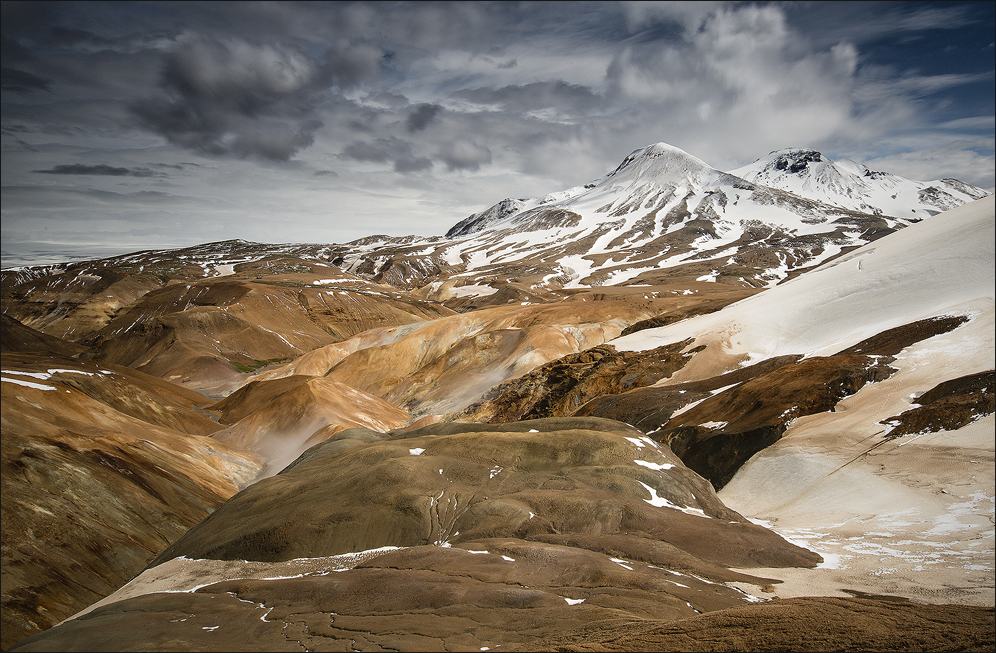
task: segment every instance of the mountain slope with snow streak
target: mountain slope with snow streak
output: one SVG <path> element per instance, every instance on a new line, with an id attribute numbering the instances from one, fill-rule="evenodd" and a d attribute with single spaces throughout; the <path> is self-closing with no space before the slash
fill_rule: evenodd
<path id="1" fill-rule="evenodd" d="M 444 238 L 365 241 L 337 247 L 333 261 L 345 271 L 410 289 L 449 279 L 459 286 L 502 288 L 511 285 L 525 293 L 613 285 L 656 285 L 669 282 L 716 281 L 743 286 L 770 287 L 803 270 L 941 211 L 985 196 L 987 192 L 956 181 L 917 182 L 870 170 L 850 161 L 836 165 L 811 150 L 789 150 L 774 154 L 730 175 L 673 146 L 657 143 L 633 152 L 614 171 L 591 183 L 538 198 L 506 199 L 457 223 Z"/>
<path id="2" fill-rule="evenodd" d="M 772 152 L 751 164 L 731 172 L 752 182 L 788 191 L 800 196 L 854 210 L 905 218 L 922 219 L 985 196 L 985 191 L 954 179 L 946 179 L 931 181 L 915 181 L 885 172 L 876 171 L 851 160 L 831 161 L 814 149 L 791 148 Z"/>
<path id="3" fill-rule="evenodd" d="M 647 350 L 693 336 L 696 346 L 706 345 L 710 355 L 697 355 L 699 371 L 695 361 L 681 373 L 687 381 L 691 375 L 708 373 L 785 354 L 830 355 L 884 330 L 931 317 L 949 314 L 961 314 L 974 317 L 993 310 L 994 286 L 994 196 L 990 196 L 931 218 L 852 252 L 773 289 L 735 303 L 718 312 L 657 329 L 649 329 L 611 341 L 621 351 Z M 987 365 L 992 366 L 991 353 Z"/>

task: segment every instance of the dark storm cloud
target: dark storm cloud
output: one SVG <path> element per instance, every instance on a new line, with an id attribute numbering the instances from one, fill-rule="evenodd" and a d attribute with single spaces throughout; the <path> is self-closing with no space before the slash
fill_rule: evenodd
<path id="1" fill-rule="evenodd" d="M 61 27 L 53 27 L 49 33 L 52 41 L 67 46 L 86 45 L 100 47 L 104 47 L 112 45 L 114 41 L 85 30 Z"/>
<path id="2" fill-rule="evenodd" d="M 4 33 L 0 38 L 0 56 L 2 56 L 3 61 L 8 63 L 26 61 L 32 58 L 31 52 L 14 39 L 9 37 Z"/>
<path id="3" fill-rule="evenodd" d="M 461 139 L 445 146 L 440 152 L 440 157 L 446 164 L 449 170 L 465 170 L 476 171 L 484 164 L 490 164 L 492 160 L 492 154 L 489 148 L 482 146 L 471 140 Z"/>
<path id="4" fill-rule="evenodd" d="M 32 171 L 36 173 L 62 175 L 86 175 L 109 176 L 156 177 L 166 177 L 164 173 L 154 171 L 147 168 L 137 168 L 115 167 L 104 164 L 93 165 L 77 164 L 61 164 L 49 169 Z"/>
<path id="5" fill-rule="evenodd" d="M 360 162 L 375 162 L 382 163 L 392 159 L 391 144 L 387 139 L 379 139 L 375 142 L 357 141 L 352 143 L 344 149 L 344 154 L 348 157 Z"/>
<path id="6" fill-rule="evenodd" d="M 371 43 L 346 41 L 338 44 L 327 51 L 325 58 L 325 68 L 324 73 L 331 82 L 343 88 L 352 88 L 366 80 L 373 78 L 379 73 L 381 62 L 385 55 L 384 51 L 376 45 Z"/>
<path id="7" fill-rule="evenodd" d="M 8 91 L 25 94 L 37 91 L 48 91 L 52 81 L 27 72 L 3 66 L 0 70 L 0 78 L 3 90 Z"/>
<path id="8" fill-rule="evenodd" d="M 313 131 L 321 124 L 312 118 L 294 125 L 293 116 L 308 115 L 308 89 L 317 72 L 313 63 L 301 55 L 271 46 L 254 46 L 242 41 L 219 42 L 203 38 L 191 38 L 177 47 L 166 59 L 162 85 L 168 96 L 140 100 L 131 104 L 131 111 L 142 126 L 164 137 L 172 143 L 195 151 L 217 155 L 232 154 L 276 160 L 286 160 L 301 148 L 313 143 Z M 291 120 L 280 120 L 281 114 L 291 114 Z"/>
<path id="9" fill-rule="evenodd" d="M 405 173 L 424 171 L 430 169 L 433 165 L 431 159 L 424 157 L 418 157 L 408 154 L 397 157 L 394 161 L 394 168 L 396 172 Z"/>
<path id="10" fill-rule="evenodd" d="M 409 114 L 406 122 L 408 131 L 413 133 L 424 130 L 436 117 L 442 109 L 441 105 L 424 103 L 416 106 L 413 111 Z"/>
<path id="11" fill-rule="evenodd" d="M 431 159 L 413 154 L 411 143 L 397 138 L 392 137 L 371 141 L 356 141 L 347 146 L 343 152 L 344 156 L 358 161 L 380 163 L 392 162 L 395 172 L 405 173 L 418 172 L 430 169 L 433 165 Z"/>
<path id="12" fill-rule="evenodd" d="M 329 49 L 321 62 L 295 49 L 278 45 L 257 45 L 238 39 L 215 40 L 202 37 L 191 37 L 182 41 L 166 58 L 161 85 L 165 94 L 132 102 L 130 110 L 141 126 L 165 137 L 170 143 L 202 153 L 285 161 L 313 143 L 316 130 L 322 126 L 316 110 L 322 93 L 333 87 L 350 88 L 378 74 L 382 50 L 367 43 L 342 42 Z"/>

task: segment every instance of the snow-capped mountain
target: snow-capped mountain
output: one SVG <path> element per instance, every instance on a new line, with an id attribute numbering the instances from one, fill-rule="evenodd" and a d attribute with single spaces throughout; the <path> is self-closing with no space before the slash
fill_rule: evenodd
<path id="1" fill-rule="evenodd" d="M 832 162 L 816 150 L 795 148 L 775 151 L 749 165 L 732 171 L 733 174 L 755 183 L 791 192 L 797 195 L 853 210 L 906 218 L 924 218 L 963 204 L 966 196 L 974 200 L 988 195 L 986 191 L 953 179 L 929 181 L 915 181 L 885 172 L 876 171 L 849 159 Z"/>
<path id="2" fill-rule="evenodd" d="M 574 289 L 624 285 L 678 285 L 686 290 L 703 281 L 748 287 L 768 287 L 907 225 L 987 195 L 987 191 L 953 179 L 923 182 L 873 170 L 849 160 L 835 162 L 810 149 L 782 149 L 732 172 L 721 171 L 677 147 L 658 142 L 633 152 L 613 171 L 590 183 L 535 198 L 507 198 L 458 222 L 443 236 L 371 236 L 340 245 L 265 245 L 235 241 L 209 244 L 168 253 L 154 251 L 107 259 L 108 264 L 127 263 L 138 269 L 160 267 L 167 258 L 195 277 L 231 274 L 236 267 L 280 253 L 335 266 L 347 273 L 440 300 L 463 298 L 471 305 L 528 301 Z M 41 270 L 27 269 L 17 272 L 21 281 L 42 274 Z"/>
<path id="3" fill-rule="evenodd" d="M 832 162 L 813 150 L 781 150 L 732 173 L 720 171 L 682 150 L 662 142 L 632 152 L 614 171 L 590 183 L 538 198 L 506 199 L 459 222 L 443 238 L 352 244 L 338 249 L 335 262 L 348 271 L 412 289 L 451 277 L 459 286 L 487 284 L 493 288 L 510 284 L 533 291 L 607 285 L 713 281 L 756 287 L 778 284 L 800 269 L 812 266 L 924 218 L 987 195 L 986 191 L 955 180 L 920 182 L 870 170 L 852 161 Z"/>

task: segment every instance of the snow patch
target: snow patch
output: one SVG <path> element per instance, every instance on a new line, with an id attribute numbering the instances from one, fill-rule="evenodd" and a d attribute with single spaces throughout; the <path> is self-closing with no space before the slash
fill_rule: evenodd
<path id="1" fill-rule="evenodd" d="M 659 464 L 641 460 L 634 460 L 635 463 L 644 467 L 651 469 L 655 471 L 659 471 L 671 469 L 675 467 L 675 465 L 669 463 L 665 463 Z"/>

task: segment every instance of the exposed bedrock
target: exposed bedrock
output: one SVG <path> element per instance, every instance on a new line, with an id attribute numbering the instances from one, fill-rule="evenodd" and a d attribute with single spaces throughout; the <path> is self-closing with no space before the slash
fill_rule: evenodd
<path id="1" fill-rule="evenodd" d="M 768 373 L 783 366 L 803 359 L 801 354 L 776 357 L 711 378 L 683 383 L 639 388 L 617 394 L 609 394 L 592 399 L 575 411 L 574 416 L 596 416 L 623 421 L 644 432 L 653 432 L 665 424 L 675 412 L 684 407 L 712 396 L 720 391 Z"/>
<path id="2" fill-rule="evenodd" d="M 454 545 L 483 538 L 511 538 L 535 540 L 570 534 L 591 538 L 597 550 L 620 545 L 596 539 L 602 536 L 626 536 L 670 544 L 673 549 L 645 549 L 655 563 L 684 554 L 702 567 L 814 566 L 820 556 L 791 544 L 724 507 L 706 481 L 680 463 L 670 451 L 622 423 L 598 418 L 558 418 L 499 425 L 448 423 L 384 434 L 364 429 L 349 429 L 312 448 L 278 475 L 246 488 L 157 557 L 152 566 L 174 558 L 275 561 L 340 554 L 386 546 Z M 637 541 L 622 545 L 630 551 L 641 550 Z"/>
<path id="3" fill-rule="evenodd" d="M 720 489 L 752 455 L 780 439 L 793 418 L 832 410 L 839 401 L 869 383 L 884 380 L 895 371 L 888 364 L 902 349 L 922 340 L 952 330 L 966 321 L 964 316 L 939 316 L 883 331 L 832 356 L 802 359 L 801 355 L 780 356 L 718 376 L 692 382 L 667 385 L 667 379 L 690 361 L 697 351 L 688 340 L 640 352 L 618 352 L 608 344 L 552 361 L 522 376 L 497 385 L 478 402 L 449 418 L 497 423 L 551 416 L 597 416 L 624 421 L 666 444 L 690 467 Z"/>
<path id="4" fill-rule="evenodd" d="M 832 410 L 841 399 L 855 393 L 867 383 L 888 378 L 894 370 L 872 356 L 815 357 L 786 365 L 708 398 L 672 418 L 657 430 L 649 433 L 654 439 L 668 444 L 687 465 L 709 480 L 717 490 L 722 488 L 751 456 L 781 438 L 790 420 L 805 415 Z"/>
<path id="5" fill-rule="evenodd" d="M 650 385 L 667 378 L 691 359 L 696 350 L 681 353 L 692 341 L 688 340 L 643 352 L 617 352 L 612 345 L 600 345 L 547 363 L 522 376 L 497 385 L 485 394 L 480 401 L 449 418 L 471 421 L 502 423 L 526 419 L 572 415 L 583 404 L 597 397 Z"/>
<path id="6" fill-rule="evenodd" d="M 996 372 L 988 371 L 951 380 L 939 384 L 915 400 L 916 406 L 896 416 L 888 418 L 882 422 L 890 427 L 885 437 L 889 440 L 905 435 L 957 429 L 984 416 L 996 412 Z"/>

